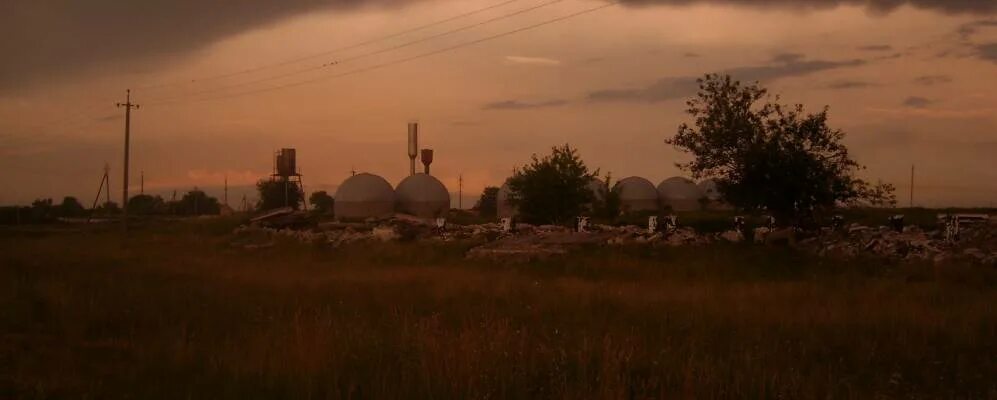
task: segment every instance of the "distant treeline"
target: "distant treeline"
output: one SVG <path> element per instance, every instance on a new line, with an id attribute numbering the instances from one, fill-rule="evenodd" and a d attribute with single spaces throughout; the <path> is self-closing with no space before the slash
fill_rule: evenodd
<path id="1" fill-rule="evenodd" d="M 34 200 L 30 206 L 6 206 L 0 207 L 0 225 L 52 223 L 62 218 L 105 218 L 119 215 L 122 211 L 118 203 L 111 201 L 106 201 L 92 208 L 86 208 L 76 197 L 68 196 L 63 198 L 62 202 L 57 204 L 50 198 Z M 130 215 L 172 215 L 183 216 L 216 215 L 221 212 L 222 206 L 216 198 L 209 196 L 200 190 L 195 189 L 186 193 L 182 198 L 175 201 L 166 201 L 160 196 L 141 194 L 130 198 L 128 204 L 128 211 Z"/>

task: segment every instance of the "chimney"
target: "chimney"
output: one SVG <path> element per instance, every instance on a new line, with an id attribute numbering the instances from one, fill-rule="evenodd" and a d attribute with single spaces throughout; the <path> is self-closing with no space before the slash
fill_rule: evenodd
<path id="1" fill-rule="evenodd" d="M 408 123 L 408 155 L 410 159 L 410 175 L 414 175 L 416 172 L 416 158 L 418 154 L 418 123 Z"/>
<path id="2" fill-rule="evenodd" d="M 424 173 L 428 175 L 430 174 L 430 165 L 433 161 L 433 157 L 434 153 L 432 149 L 421 149 L 421 161 L 424 166 Z"/>

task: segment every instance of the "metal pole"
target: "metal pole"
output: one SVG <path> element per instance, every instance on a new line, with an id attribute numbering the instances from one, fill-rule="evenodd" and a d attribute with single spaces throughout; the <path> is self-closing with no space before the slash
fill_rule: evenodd
<path id="1" fill-rule="evenodd" d="M 138 108 L 139 105 L 130 103 L 130 89 L 126 89 L 126 102 L 117 104 L 118 107 L 125 107 L 125 132 L 124 155 L 123 178 L 122 203 L 122 230 L 123 234 L 127 234 L 127 227 L 128 211 L 127 213 L 128 199 L 129 150 L 130 142 L 130 112 L 132 108 Z"/>
<path id="2" fill-rule="evenodd" d="M 915 167 L 912 163 L 911 172 L 910 191 L 909 208 L 913 208 L 914 190 L 914 181 L 915 171 Z"/>

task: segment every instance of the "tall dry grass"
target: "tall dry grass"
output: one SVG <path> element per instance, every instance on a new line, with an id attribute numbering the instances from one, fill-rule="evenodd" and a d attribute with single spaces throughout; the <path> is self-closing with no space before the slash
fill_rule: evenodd
<path id="1" fill-rule="evenodd" d="M 807 258 L 787 251 L 736 246 L 670 250 L 592 249 L 565 258 L 519 266 L 464 261 L 461 246 L 382 245 L 327 249 L 288 244 L 253 252 L 233 249 L 215 227 L 172 225 L 139 230 L 124 251 L 113 232 L 0 234 L 0 397 L 23 398 L 874 398 L 992 398 L 997 396 L 997 312 L 997 272 L 981 268 L 879 265 L 869 261 L 841 264 Z"/>

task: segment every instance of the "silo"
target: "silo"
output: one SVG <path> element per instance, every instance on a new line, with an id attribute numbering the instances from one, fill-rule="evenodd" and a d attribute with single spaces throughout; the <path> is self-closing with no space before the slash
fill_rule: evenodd
<path id="1" fill-rule="evenodd" d="M 398 211 L 404 213 L 423 218 L 433 218 L 445 216 L 450 207 L 450 195 L 446 187 L 435 177 L 422 173 L 406 177 L 400 182 L 395 190 Z"/>
<path id="2" fill-rule="evenodd" d="M 658 191 L 652 183 L 646 179 L 641 177 L 632 176 L 618 181 L 614 186 L 614 191 L 619 194 L 621 212 L 626 213 L 648 211 L 656 211 L 660 208 Z"/>
<path id="3" fill-rule="evenodd" d="M 711 179 L 707 179 L 698 183 L 697 185 L 701 191 L 704 197 L 712 202 L 720 201 L 722 196 L 719 191 L 717 185 L 715 181 Z"/>
<path id="4" fill-rule="evenodd" d="M 363 173 L 352 176 L 343 182 L 336 191 L 334 207 L 335 217 L 340 218 L 357 218 L 386 217 L 394 214 L 395 200 L 395 192 L 387 181 L 382 177 L 367 173 Z"/>
<path id="5" fill-rule="evenodd" d="M 662 206 L 668 206 L 674 211 L 690 211 L 702 209 L 701 201 L 704 197 L 704 192 L 692 181 L 688 179 L 680 177 L 672 177 L 663 181 L 658 185 L 657 189 Z"/>
<path id="6" fill-rule="evenodd" d="M 511 191 L 508 180 L 500 187 L 497 196 L 497 216 L 500 218 L 513 217 L 519 214 L 516 207 L 512 205 L 508 202 Z"/>

